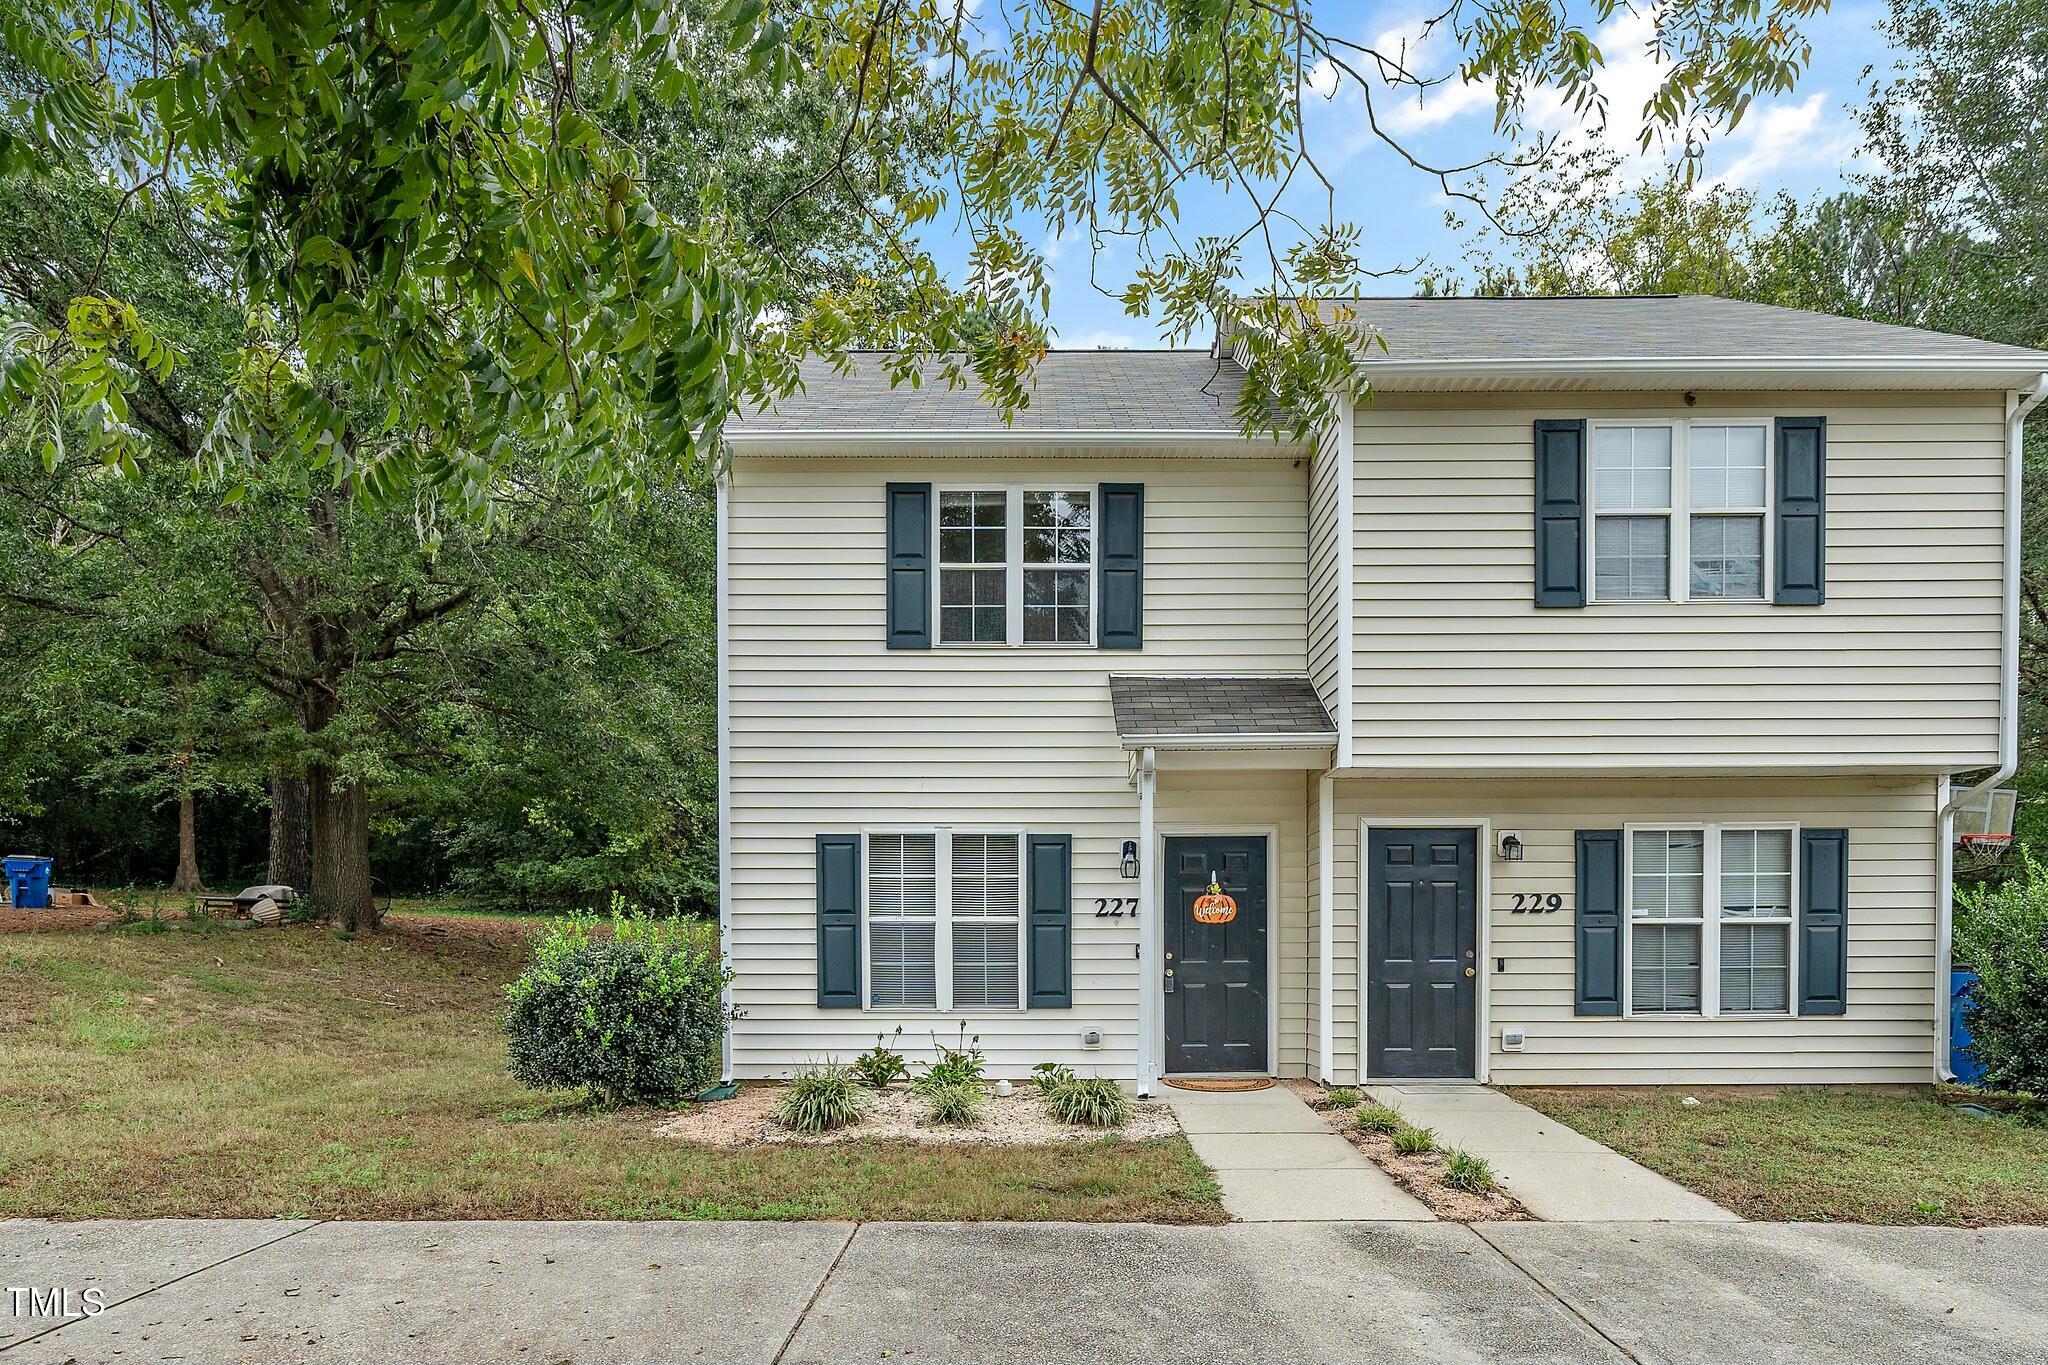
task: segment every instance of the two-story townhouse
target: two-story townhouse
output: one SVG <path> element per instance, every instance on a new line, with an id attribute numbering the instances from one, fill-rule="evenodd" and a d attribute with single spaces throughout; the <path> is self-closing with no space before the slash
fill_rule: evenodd
<path id="1" fill-rule="evenodd" d="M 2048 379 L 2048 353 L 1712 298 L 1666 298 L 1356 300 L 1386 346 L 1359 350 L 1371 401 L 1344 406 L 1308 448 L 1243 437 L 1230 416 L 1244 374 L 1228 352 L 1055 352 L 1040 365 L 1030 406 L 1008 426 L 968 391 L 889 386 L 875 357 L 807 372 L 804 393 L 739 425 L 720 495 L 721 916 L 735 979 L 730 1075 L 770 1077 L 889 1038 L 915 1055 L 964 1026 L 1006 1077 L 1049 1059 L 1149 1088 L 1171 1073 L 1568 1083 L 1925 1082 L 1942 1061 L 1956 776 L 2010 773 L 2015 757 L 2020 422 Z"/>

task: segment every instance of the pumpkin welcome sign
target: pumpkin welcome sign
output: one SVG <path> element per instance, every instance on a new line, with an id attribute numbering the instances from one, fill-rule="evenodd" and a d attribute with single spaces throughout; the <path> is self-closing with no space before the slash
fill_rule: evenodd
<path id="1" fill-rule="evenodd" d="M 1237 905 L 1234 899 L 1222 890 L 1219 884 L 1212 880 L 1207 892 L 1197 898 L 1192 908 L 1195 919 L 1199 922 L 1207 924 L 1221 924 L 1231 922 L 1237 916 Z"/>

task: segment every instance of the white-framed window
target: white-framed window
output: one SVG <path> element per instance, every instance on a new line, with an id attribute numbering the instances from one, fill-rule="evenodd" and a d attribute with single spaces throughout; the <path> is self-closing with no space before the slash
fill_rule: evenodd
<path id="1" fill-rule="evenodd" d="M 935 537 L 937 643 L 941 646 L 1091 646 L 1094 642 L 1094 586 L 1097 552 L 1095 493 L 1091 487 L 939 487 Z"/>
<path id="2" fill-rule="evenodd" d="M 871 831 L 865 834 L 867 879 L 864 916 L 867 1007 L 872 1010 L 949 1012 L 1012 1010 L 1022 1008 L 1022 957 L 1023 837 L 1017 831 L 928 830 Z"/>
<path id="3" fill-rule="evenodd" d="M 1001 490 L 940 490 L 937 542 L 939 642 L 949 644 L 1004 643 L 1008 640 L 1009 567 L 1009 497 Z"/>
<path id="4" fill-rule="evenodd" d="M 1796 947 L 1793 898 L 1797 879 L 1798 831 L 1795 825 L 1662 824 L 1628 826 L 1625 831 L 1625 1013 L 1633 1018 L 1675 1015 L 1699 1017 L 1782 1016 L 1792 1013 Z"/>
<path id="5" fill-rule="evenodd" d="M 1593 506 L 1589 552 L 1593 601 L 1764 601 L 1769 568 L 1770 427 L 1760 418 L 1679 421 L 1599 421 L 1591 423 Z"/>

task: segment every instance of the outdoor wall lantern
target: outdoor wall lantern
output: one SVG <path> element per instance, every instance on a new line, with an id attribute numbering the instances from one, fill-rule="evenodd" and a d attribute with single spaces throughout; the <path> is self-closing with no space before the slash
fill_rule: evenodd
<path id="1" fill-rule="evenodd" d="M 1128 880 L 1138 879 L 1139 873 L 1137 844 L 1136 840 L 1125 840 L 1122 846 L 1120 865 L 1121 878 Z"/>
<path id="2" fill-rule="evenodd" d="M 1500 856 L 1505 860 L 1511 862 L 1523 861 L 1524 854 L 1524 844 L 1518 832 L 1506 831 L 1501 834 L 1499 841 Z"/>

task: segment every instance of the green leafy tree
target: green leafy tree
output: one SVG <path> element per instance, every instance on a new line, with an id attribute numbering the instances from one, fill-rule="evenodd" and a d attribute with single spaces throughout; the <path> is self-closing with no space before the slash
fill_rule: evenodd
<path id="1" fill-rule="evenodd" d="M 1328 211 L 1315 222 L 1280 201 L 1289 185 L 1330 184 L 1305 136 L 1304 100 L 1335 86 L 1353 92 L 1373 133 L 1448 188 L 1471 167 L 1429 165 L 1388 132 L 1378 105 L 1446 79 L 1318 23 L 1308 5 L 1162 0 L 999 6 L 979 14 L 944 0 L 867 0 L 800 7 L 766 0 L 570 0 L 536 9 L 523 0 L 337 1 L 312 8 L 211 0 L 0 0 L 0 169 L 36 176 L 90 160 L 139 209 L 169 194 L 197 194 L 224 231 L 246 301 L 275 324 L 249 343 L 199 442 L 202 465 L 227 478 L 260 447 L 289 447 L 325 475 L 387 497 L 430 483 L 487 518 L 496 482 L 525 451 L 555 474 L 619 496 L 642 487 L 652 471 L 707 466 L 734 406 L 788 389 L 799 357 L 868 342 L 903 348 L 902 378 L 927 362 L 949 381 L 973 380 L 1005 410 L 1026 403 L 1029 365 L 1044 346 L 1045 262 L 1022 233 L 1034 221 L 1127 239 L 1139 258 L 1124 300 L 1184 337 L 1229 322 L 1262 379 L 1240 417 L 1304 429 L 1350 379 L 1351 320 L 1314 303 L 1358 286 L 1357 231 Z M 42 413 L 50 447 L 77 429 L 100 458 L 129 469 L 148 451 L 128 390 L 176 367 L 177 348 L 93 270 L 61 313 L 8 324 L 0 401 Z M 1692 159 L 1760 93 L 1789 89 L 1811 53 L 1797 25 L 1826 0 L 1654 0 L 1646 5 L 1664 74 L 1637 119 L 1646 142 L 1675 141 Z M 620 131 L 643 101 L 703 111 L 743 79 L 829 96 L 834 151 L 757 217 L 717 174 L 685 205 L 649 191 L 649 161 Z M 1586 15 L 1558 0 L 1450 0 L 1430 23 L 1458 47 L 1456 78 L 1492 86 L 1502 135 L 1522 136 L 1531 93 L 1556 88 L 1588 119 L 1608 115 L 1589 24 L 1621 8 L 1602 0 Z M 865 219 L 895 265 L 889 285 L 803 290 L 799 204 L 822 197 Z M 1245 222 L 1189 241 L 1180 236 L 1179 191 L 1197 180 L 1243 195 Z M 972 238 L 965 279 L 947 281 L 915 235 L 947 212 Z M 893 150 L 930 108 L 941 111 L 939 156 L 906 164 Z"/>

